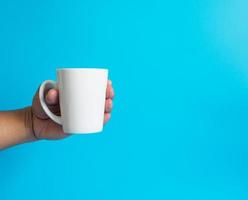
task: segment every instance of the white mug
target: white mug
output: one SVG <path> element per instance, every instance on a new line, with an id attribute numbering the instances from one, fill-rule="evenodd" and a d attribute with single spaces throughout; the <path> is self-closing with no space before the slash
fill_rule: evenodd
<path id="1" fill-rule="evenodd" d="M 105 105 L 106 92 L 108 76 L 108 69 L 90 68 L 62 68 L 57 70 L 57 82 L 51 80 L 47 80 L 42 83 L 39 90 L 39 96 L 42 108 L 49 117 L 55 122 L 62 125 L 64 133 L 71 133 L 80 134 L 101 132 L 103 128 L 104 113 Z M 61 116 L 58 116 L 51 112 L 46 104 L 45 95 L 50 88 L 57 88 L 59 91 L 59 100 L 60 106 Z"/>

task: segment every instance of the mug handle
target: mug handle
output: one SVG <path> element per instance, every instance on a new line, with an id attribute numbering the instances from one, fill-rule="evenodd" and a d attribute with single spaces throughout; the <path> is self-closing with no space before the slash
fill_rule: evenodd
<path id="1" fill-rule="evenodd" d="M 49 89 L 56 88 L 57 88 L 57 83 L 55 81 L 51 80 L 45 80 L 41 85 L 39 89 L 39 97 L 41 105 L 43 109 L 48 116 L 49 117 L 55 122 L 58 124 L 62 125 L 62 123 L 61 116 L 58 116 L 51 112 L 48 107 L 45 100 L 45 95 Z"/>

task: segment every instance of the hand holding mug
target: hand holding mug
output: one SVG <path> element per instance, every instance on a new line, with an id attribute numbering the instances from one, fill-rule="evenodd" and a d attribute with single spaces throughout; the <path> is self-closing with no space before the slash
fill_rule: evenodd
<path id="1" fill-rule="evenodd" d="M 102 86 L 107 78 L 107 73 L 90 70 L 70 70 L 58 70 L 58 87 L 54 86 L 49 87 L 50 82 L 48 81 L 43 83 L 34 96 L 31 109 L 33 126 L 33 134 L 38 139 L 60 139 L 66 137 L 75 130 L 75 133 L 80 132 L 84 133 L 84 131 L 91 133 L 101 131 L 102 127 L 100 126 L 110 120 L 114 94 L 114 92 L 111 80 L 106 81 L 106 87 Z M 78 94 L 79 89 L 81 88 L 80 83 L 84 83 L 87 87 L 82 86 L 83 90 L 81 94 Z M 42 102 L 41 92 L 44 92 L 44 102 Z M 104 95 L 101 93 L 102 88 L 105 88 Z M 101 114 L 101 109 L 103 109 L 102 118 L 98 115 Z M 100 103 L 102 98 L 104 98 L 104 103 Z M 79 101 L 81 99 L 83 101 L 81 105 Z M 102 119 L 102 124 L 98 121 Z M 50 117 L 59 117 L 56 119 Z M 82 77 L 78 77 L 81 73 Z M 90 86 L 92 82 L 94 86 Z M 66 128 L 69 132 L 65 132 Z M 63 104 L 60 103 L 62 99 Z M 62 108 L 63 113 L 60 112 Z M 48 113 L 51 112 L 52 116 Z M 100 89 L 96 89 L 100 86 Z M 49 86 L 47 90 L 46 87 Z"/>

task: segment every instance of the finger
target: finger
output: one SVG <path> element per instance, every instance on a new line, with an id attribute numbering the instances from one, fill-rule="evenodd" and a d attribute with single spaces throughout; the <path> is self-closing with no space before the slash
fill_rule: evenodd
<path id="1" fill-rule="evenodd" d="M 36 116 L 42 119 L 46 119 L 49 118 L 46 114 L 41 105 L 39 95 L 39 88 L 38 88 L 33 98 L 32 105 L 33 112 L 34 112 Z"/>
<path id="2" fill-rule="evenodd" d="M 108 85 L 112 85 L 112 81 L 109 79 L 107 83 Z"/>
<path id="3" fill-rule="evenodd" d="M 59 100 L 59 91 L 55 89 L 51 89 L 46 93 L 45 98 L 45 100 L 48 106 L 49 110 L 55 114 L 60 116 L 61 115 L 60 111 Z"/>
<path id="4" fill-rule="evenodd" d="M 105 113 L 104 118 L 104 124 L 105 124 L 110 120 L 111 116 L 111 114 L 109 113 Z"/>
<path id="5" fill-rule="evenodd" d="M 38 88 L 35 95 L 34 94 L 32 105 L 33 112 L 34 112 L 36 116 L 42 119 L 47 119 L 49 118 L 43 109 L 40 102 L 39 93 L 39 88 Z M 49 105 L 49 103 L 55 103 L 54 99 L 56 99 L 56 92 L 52 91 L 51 94 L 52 92 L 51 97 L 49 94 L 47 98 L 45 94 L 45 100 L 48 105 L 49 109 L 54 113 L 58 115 L 60 115 L 59 103 L 58 105 L 58 103 L 54 105 Z M 57 101 L 59 101 L 58 99 L 57 97 Z M 49 101 L 53 101 L 51 102 L 49 102 Z M 47 99 L 48 101 L 47 103 Z"/>
<path id="6" fill-rule="evenodd" d="M 106 99 L 111 98 L 111 99 L 114 98 L 114 92 L 112 84 L 112 81 L 110 80 L 108 80 L 107 88 L 106 93 Z"/>
<path id="7" fill-rule="evenodd" d="M 49 105 L 57 105 L 59 101 L 59 97 L 58 90 L 54 89 L 50 89 L 47 93 L 45 99 L 46 99 L 46 103 Z"/>
<path id="8" fill-rule="evenodd" d="M 112 111 L 113 103 L 112 99 L 107 99 L 105 103 L 105 111 L 106 113 L 110 113 Z"/>

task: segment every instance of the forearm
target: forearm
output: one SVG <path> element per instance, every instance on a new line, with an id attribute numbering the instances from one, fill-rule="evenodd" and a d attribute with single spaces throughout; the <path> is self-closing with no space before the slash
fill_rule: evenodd
<path id="1" fill-rule="evenodd" d="M 26 107 L 26 108 L 18 110 L 0 112 L 0 149 L 2 149 L 18 144 L 22 143 L 36 140 L 33 134 L 32 125 L 32 116 L 31 109 L 30 107 Z"/>

